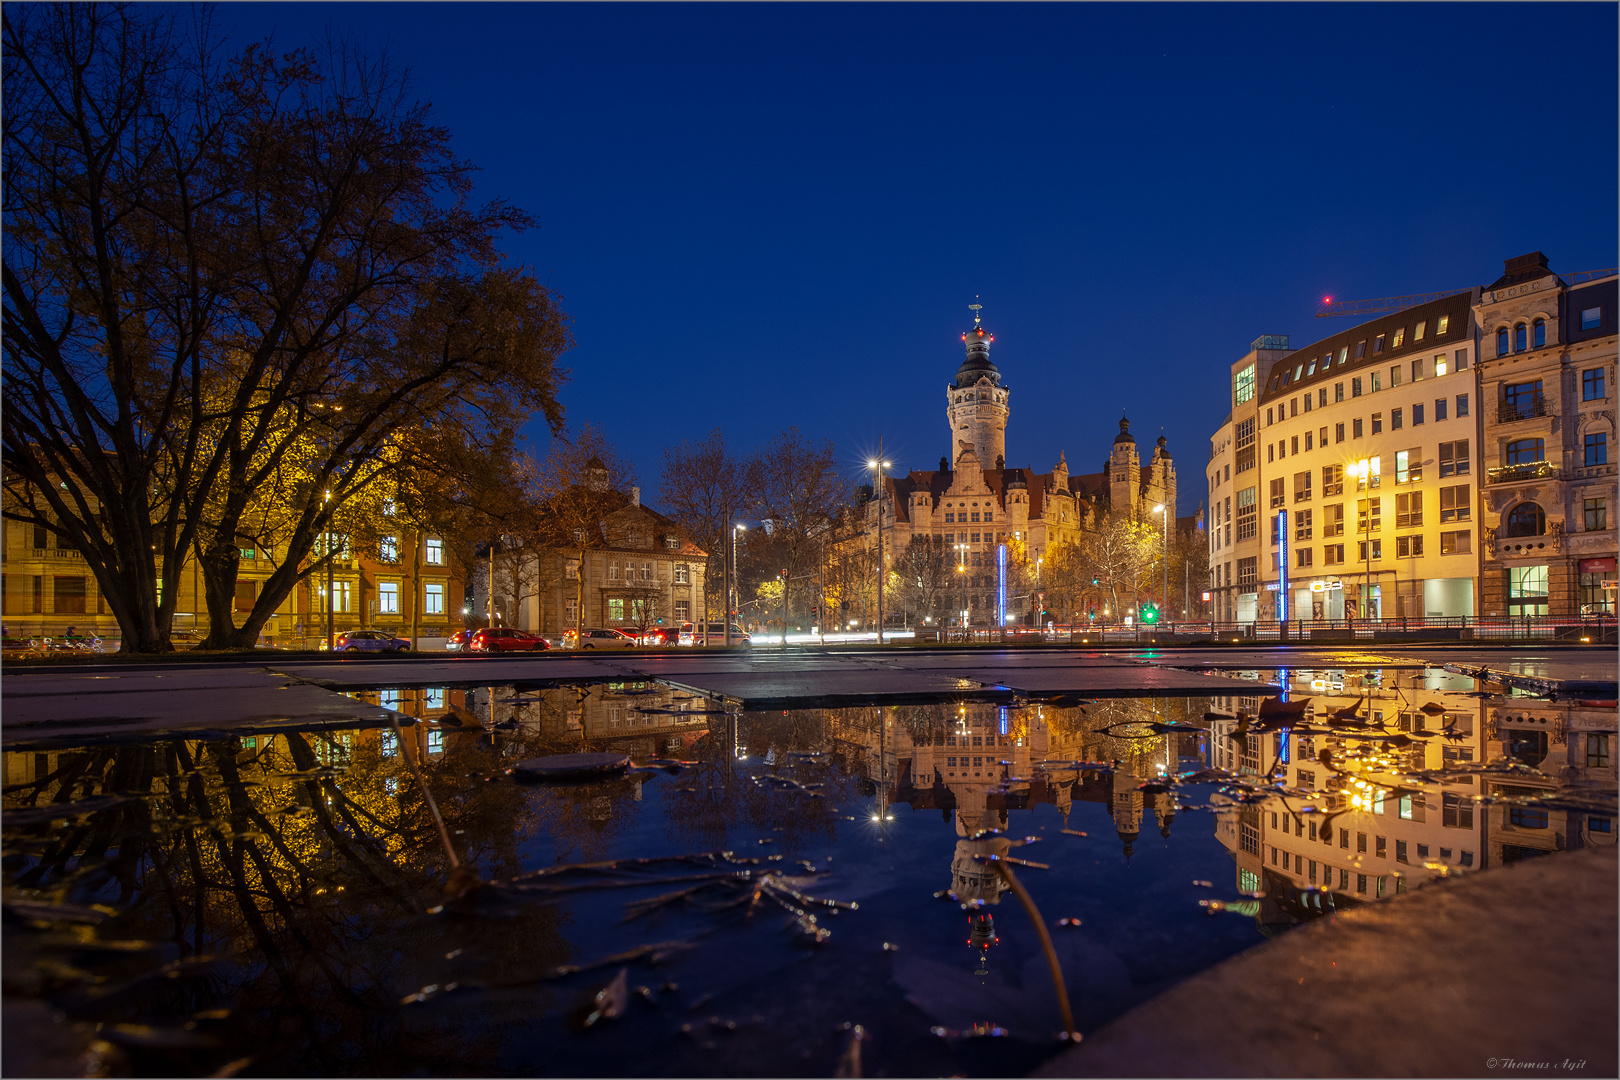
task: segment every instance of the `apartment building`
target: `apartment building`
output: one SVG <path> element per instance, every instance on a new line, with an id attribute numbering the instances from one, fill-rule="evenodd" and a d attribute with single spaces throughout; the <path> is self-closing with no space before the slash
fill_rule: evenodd
<path id="1" fill-rule="evenodd" d="M 1616 612 L 1615 444 L 1616 310 L 1617 278 L 1612 270 L 1592 275 L 1571 275 L 1568 282 L 1551 271 L 1542 252 L 1506 260 L 1503 275 L 1478 296 L 1474 315 L 1484 334 L 1479 376 L 1483 409 L 1482 610 L 1487 615 L 1566 617 Z"/>
<path id="2" fill-rule="evenodd" d="M 1212 438 L 1210 457 L 1206 469 L 1210 599 L 1211 618 L 1223 622 L 1254 622 L 1258 616 L 1258 567 L 1262 551 L 1256 504 L 1260 390 L 1269 384 L 1274 366 L 1290 353 L 1287 335 L 1263 335 L 1252 342 L 1248 353 L 1229 367 L 1229 415 Z"/>

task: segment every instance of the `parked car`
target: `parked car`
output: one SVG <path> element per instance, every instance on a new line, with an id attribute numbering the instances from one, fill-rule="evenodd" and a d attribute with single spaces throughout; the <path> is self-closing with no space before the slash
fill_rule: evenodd
<path id="1" fill-rule="evenodd" d="M 483 628 L 474 631 L 464 648 L 468 652 L 497 652 L 542 651 L 551 648 L 548 638 L 511 628 Z"/>
<path id="2" fill-rule="evenodd" d="M 634 648 L 640 645 L 637 635 L 631 632 L 617 629 L 585 629 L 570 633 L 575 647 L 582 649 L 613 648 Z"/>
<path id="3" fill-rule="evenodd" d="M 472 629 L 466 629 L 456 632 L 446 639 L 445 647 L 446 651 L 465 651 L 469 642 L 476 631 Z"/>
<path id="4" fill-rule="evenodd" d="M 662 626 L 650 628 L 640 635 L 639 641 L 642 646 L 674 646 L 679 644 L 680 628 L 673 626 Z"/>
<path id="5" fill-rule="evenodd" d="M 334 640 L 333 650 L 343 652 L 406 652 L 410 650 L 410 642 L 385 632 L 376 630 L 356 630 L 339 633 Z"/>
<path id="6" fill-rule="evenodd" d="M 724 645 L 726 641 L 726 625 L 717 621 L 705 624 L 697 624 L 687 623 L 682 626 L 678 643 L 683 646 L 702 645 Z M 750 636 L 734 623 L 731 630 L 731 644 L 751 645 Z"/>

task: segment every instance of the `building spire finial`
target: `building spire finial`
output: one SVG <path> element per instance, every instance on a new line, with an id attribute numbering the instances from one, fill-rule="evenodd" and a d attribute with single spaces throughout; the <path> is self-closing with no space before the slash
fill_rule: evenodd
<path id="1" fill-rule="evenodd" d="M 978 303 L 979 295 L 975 294 L 975 303 L 969 305 L 970 310 L 974 311 L 975 326 L 980 325 L 980 317 L 979 313 L 982 309 L 982 305 Z"/>

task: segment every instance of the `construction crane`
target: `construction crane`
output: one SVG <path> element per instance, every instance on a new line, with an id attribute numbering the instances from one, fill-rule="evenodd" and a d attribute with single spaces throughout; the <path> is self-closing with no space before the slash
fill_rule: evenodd
<path id="1" fill-rule="evenodd" d="M 1349 301 L 1336 301 L 1331 297 L 1325 297 L 1315 313 L 1316 317 L 1358 316 L 1367 317 L 1390 313 L 1470 291 L 1466 288 L 1410 295 Z M 1620 273 L 1620 268 L 1612 267 L 1559 275 L 1569 287 Z"/>
<path id="2" fill-rule="evenodd" d="M 1384 314 L 1428 303 L 1446 297 L 1470 291 L 1469 289 L 1454 289 L 1446 291 L 1350 301 L 1337 301 L 1330 297 L 1324 297 L 1321 305 L 1315 313 L 1316 317 L 1356 316 L 1367 317 Z"/>

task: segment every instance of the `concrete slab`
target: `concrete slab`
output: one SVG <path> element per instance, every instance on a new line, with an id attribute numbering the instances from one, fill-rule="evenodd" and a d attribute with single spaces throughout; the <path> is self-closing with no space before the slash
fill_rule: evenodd
<path id="1" fill-rule="evenodd" d="M 1615 851 L 1611 848 L 1537 858 L 1416 891 L 1294 929 L 1190 979 L 1102 1028 L 1037 1071 L 1043 1077 L 1616 1076 L 1619 1069 L 1615 1020 L 1620 1004 L 1616 906 L 1620 902 Z"/>

